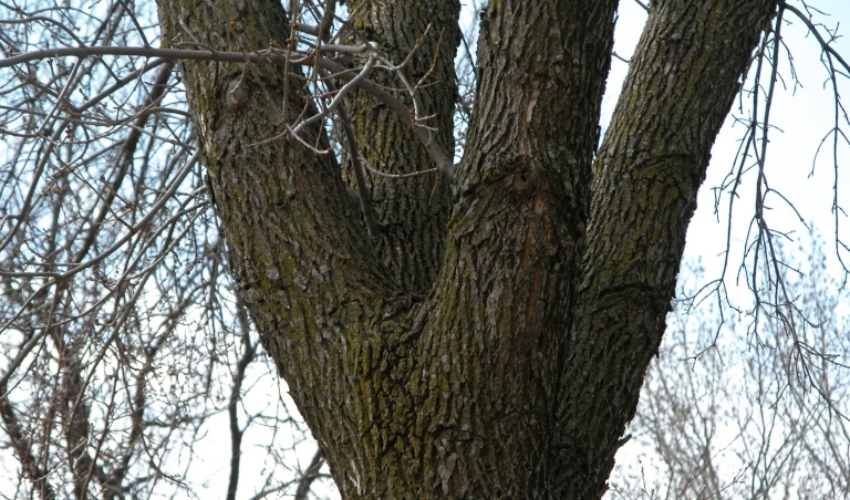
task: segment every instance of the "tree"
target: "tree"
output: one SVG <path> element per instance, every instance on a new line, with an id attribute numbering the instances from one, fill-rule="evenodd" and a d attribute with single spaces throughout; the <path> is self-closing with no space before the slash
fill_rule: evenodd
<path id="1" fill-rule="evenodd" d="M 116 2 L 87 42 L 7 58 L 6 65 L 22 65 L 7 93 L 27 88 L 14 108 L 29 110 L 48 95 L 57 105 L 9 117 L 25 138 L 14 159 L 32 168 L 10 171 L 9 179 L 29 188 L 16 196 L 3 245 L 11 271 L 2 270 L 17 350 L 1 383 L 3 423 L 28 479 L 44 499 L 56 496 L 47 478 L 49 459 L 35 455 L 7 385 L 32 350 L 50 340 L 42 366 L 57 379 L 41 384 L 38 371 L 17 384 L 56 388 L 50 406 L 59 408 L 74 496 L 82 499 L 93 480 L 107 496 L 126 493 L 128 467 L 151 449 L 138 444 L 153 405 L 145 399 L 158 348 L 175 337 L 190 305 L 207 296 L 207 317 L 190 321 L 242 331 L 243 356 L 236 365 L 229 407 L 235 460 L 241 438 L 235 406 L 247 365 L 257 352 L 247 315 L 319 444 L 343 498 L 596 498 L 603 495 L 625 427 L 634 415 L 645 372 L 664 332 L 687 228 L 716 136 L 753 60 L 763 61 L 788 6 L 772 0 L 654 1 L 614 116 L 600 145 L 600 105 L 610 61 L 617 2 L 492 0 L 481 13 L 474 102 L 459 164 L 453 165 L 453 120 L 458 93 L 453 59 L 460 40 L 459 2 L 291 1 L 287 10 L 274 1 L 203 2 L 191 0 L 158 1 L 161 49 L 153 48 L 136 16 L 120 17 L 129 4 Z M 92 406 L 82 379 L 84 339 L 100 346 L 97 356 L 136 361 L 124 442 L 117 457 L 92 449 L 91 414 L 113 412 L 109 398 Z M 100 86 L 79 87 L 95 66 L 112 71 L 112 56 L 161 56 Z M 115 92 L 153 68 L 159 69 L 142 107 L 119 119 L 109 114 L 134 95 Z M 194 128 L 174 127 L 167 116 L 181 98 L 167 92 L 176 58 Z M 86 289 L 68 285 L 130 242 L 126 260 L 96 275 Z M 95 120 L 118 129 L 129 125 L 127 136 L 104 147 L 87 129 Z M 199 226 L 198 196 L 206 190 L 225 241 L 216 239 L 213 222 Z M 94 55 L 73 65 L 34 66 L 39 56 Z M 145 315 L 145 294 L 165 298 L 160 318 Z M 194 351 L 172 384 L 179 386 L 205 353 Z M 149 171 L 161 158 L 152 147 L 170 142 L 173 153 L 164 166 Z M 165 428 L 196 418 L 177 411 L 157 423 Z M 98 179 L 85 171 L 103 156 L 111 162 Z M 235 282 L 232 295 L 219 290 L 225 265 Z M 144 337 L 136 353 L 124 351 L 124 336 Z M 80 336 L 66 325 L 99 315 Z M 62 39 L 76 38 L 73 28 L 57 23 L 55 33 Z M 187 191 L 180 191 L 198 161 L 204 166 Z M 139 49 L 120 42 L 130 33 L 144 41 Z M 62 197 L 72 198 L 79 212 L 63 213 Z M 45 424 L 43 451 L 50 447 L 55 429 Z M 66 235 L 62 225 L 79 217 L 85 222 Z M 235 314 L 220 313 L 223 300 L 233 300 Z M 162 113 L 154 131 L 144 129 L 153 114 Z M 4 39 L 13 51 L 28 37 Z M 177 209 L 163 220 L 160 209 L 168 202 Z M 343 23 L 334 16 L 344 7 L 350 15 Z M 54 173 L 37 188 L 45 168 Z M 26 234 L 39 236 L 36 249 Z"/>

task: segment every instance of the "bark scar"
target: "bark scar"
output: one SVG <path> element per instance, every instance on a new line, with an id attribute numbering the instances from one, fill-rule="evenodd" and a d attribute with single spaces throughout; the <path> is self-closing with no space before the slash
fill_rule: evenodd
<path id="1" fill-rule="evenodd" d="M 535 88 L 532 93 L 531 99 L 527 109 L 526 116 L 526 124 L 531 122 L 533 110 L 536 105 L 540 93 L 539 89 Z"/>

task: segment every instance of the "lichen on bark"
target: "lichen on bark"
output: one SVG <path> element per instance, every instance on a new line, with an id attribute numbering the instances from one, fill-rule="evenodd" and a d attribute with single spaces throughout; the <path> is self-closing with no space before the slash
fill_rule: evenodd
<path id="1" fill-rule="evenodd" d="M 181 68 L 237 280 L 244 285 L 253 319 L 301 411 L 323 449 L 344 498 L 595 498 L 602 494 L 624 426 L 633 415 L 646 365 L 659 344 L 697 188 L 703 179 L 710 148 L 775 1 L 729 0 L 707 3 L 670 0 L 653 2 L 647 26 L 632 63 L 619 105 L 597 157 L 596 149 L 601 100 L 610 61 L 616 2 L 492 0 L 488 7 L 478 55 L 480 81 L 465 153 L 455 178 L 423 177 L 404 183 L 371 177 L 369 185 L 384 234 L 372 241 L 346 195 L 346 168 L 329 155 L 319 155 L 281 132 L 304 108 L 307 88 L 272 65 L 183 62 Z M 451 152 L 451 115 L 455 91 L 452 59 L 458 42 L 456 2 L 346 2 L 356 14 L 351 28 L 378 43 L 390 57 L 403 58 L 422 40 L 405 74 L 412 80 L 427 74 L 429 84 L 419 94 L 426 109 L 437 113 L 435 139 Z M 289 22 L 279 3 L 269 0 L 212 3 L 198 0 L 159 0 L 166 43 L 198 42 L 217 50 L 260 50 L 289 39 Z M 429 169 L 432 162 L 403 122 L 363 91 L 346 101 L 356 129 L 358 148 L 372 165 L 396 174 Z M 325 147 L 324 131 L 317 127 L 308 133 Z M 234 80 L 241 92 L 233 102 Z"/>

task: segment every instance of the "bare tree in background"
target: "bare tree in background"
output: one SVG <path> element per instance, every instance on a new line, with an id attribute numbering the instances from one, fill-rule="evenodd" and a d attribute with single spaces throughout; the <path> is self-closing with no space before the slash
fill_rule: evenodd
<path id="1" fill-rule="evenodd" d="M 686 231 L 714 139 L 748 71 L 754 76 L 752 112 L 739 170 L 764 169 L 781 28 L 791 12 L 817 32 L 840 111 L 839 88 L 850 68 L 830 46 L 832 32 L 810 22 L 809 12 L 776 0 L 654 1 L 615 115 L 600 145 L 600 104 L 611 57 L 617 1 L 492 2 L 478 12 L 478 49 L 461 40 L 458 2 L 321 1 L 121 2 L 18 5 L 3 2 L 0 181 L 0 343 L 0 418 L 19 472 L 13 498 L 132 498 L 192 496 L 190 469 L 207 420 L 221 414 L 230 422 L 228 500 L 247 487 L 252 498 L 286 494 L 306 498 L 326 459 L 343 498 L 592 498 L 602 496 L 651 358 L 658 350 L 673 294 Z M 763 205 L 767 176 L 760 175 L 750 260 L 767 259 L 767 288 L 752 274 L 759 309 L 779 321 L 790 300 Z M 291 395 L 322 450 L 300 468 L 290 464 L 307 431 L 280 401 L 271 365 L 286 379 Z M 240 463 L 247 431 L 265 440 L 265 461 L 246 486 Z M 833 139 L 841 139 L 847 117 L 837 112 Z M 836 254 L 846 259 L 847 249 L 836 230 Z M 790 366 L 813 368 L 809 358 L 793 358 Z M 734 172 L 727 191 L 742 189 Z"/>
<path id="2" fill-rule="evenodd" d="M 780 499 L 785 498 L 838 499 L 850 497 L 850 405 L 850 372 L 845 361 L 850 357 L 850 320 L 839 302 L 839 284 L 832 278 L 824 256 L 817 245 L 807 249 L 802 245 L 792 251 L 783 245 L 778 256 L 789 265 L 807 254 L 807 261 L 796 263 L 801 272 L 788 285 L 798 293 L 798 329 L 794 334 L 811 353 L 826 353 L 801 363 L 798 344 L 789 341 L 788 323 L 770 319 L 758 331 L 740 332 L 728 326 L 745 327 L 748 318 L 726 318 L 726 326 L 714 307 L 698 307 L 688 314 L 686 302 L 678 307 L 656 360 L 648 372 L 637 415 L 629 427 L 640 450 L 640 468 L 617 471 L 611 498 L 696 499 Z"/>

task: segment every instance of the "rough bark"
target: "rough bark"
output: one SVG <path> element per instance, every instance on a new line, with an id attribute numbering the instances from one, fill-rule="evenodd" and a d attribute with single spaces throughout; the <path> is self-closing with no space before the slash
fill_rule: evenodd
<path id="1" fill-rule="evenodd" d="M 409 61 L 403 71 L 411 85 L 420 84 L 415 94 L 422 117 L 433 117 L 423 122 L 434 129 L 433 138 L 450 156 L 454 150 L 453 117 L 457 90 L 453 58 L 459 42 L 458 18 L 460 6 L 457 0 L 432 0 L 412 2 L 381 2 L 350 0 L 347 4 L 355 16 L 344 37 L 353 43 L 368 40 L 379 44 L 383 53 L 394 62 Z M 450 184 L 442 175 L 432 174 L 399 179 L 369 175 L 368 179 L 381 230 L 374 244 L 381 263 L 408 292 L 420 296 L 427 292 L 437 274 L 444 255 L 447 222 L 450 210 Z M 389 174 L 410 174 L 432 168 L 430 159 L 411 129 L 398 114 L 363 91 L 356 91 L 347 104 L 354 125 L 358 151 L 375 168 Z M 400 87 L 396 76 L 386 71 L 377 71 L 371 76 L 373 80 L 390 88 Z M 409 96 L 403 93 L 399 96 L 412 108 L 413 104 Z M 364 55 L 352 61 L 362 65 L 368 56 Z M 347 179 L 353 175 L 346 170 Z"/>
<path id="2" fill-rule="evenodd" d="M 711 148 L 742 81 L 761 34 L 776 6 L 775 0 L 695 2 L 672 0 L 653 2 L 647 24 L 632 61 L 615 114 L 593 167 L 592 198 L 570 338 L 564 362 L 558 398 L 558 453 L 577 466 L 565 470 L 564 479 L 578 499 L 601 493 L 613 464 L 613 455 L 627 422 L 633 418 L 645 370 L 660 344 L 685 242 L 686 231 L 696 205 L 697 190 L 704 179 Z"/>
<path id="3" fill-rule="evenodd" d="M 480 84 L 465 157 L 458 176 L 460 198 L 451 219 L 446 263 L 438 280 L 432 321 L 421 341 L 419 359 L 435 362 L 422 379 L 429 392 L 421 406 L 435 415 L 431 423 L 436 439 L 436 470 L 443 461 L 448 469 L 438 485 L 458 498 L 568 498 L 557 483 L 562 463 L 548 451 L 555 436 L 553 414 L 560 359 L 558 353 L 569 325 L 580 244 L 589 198 L 590 166 L 596 144 L 599 109 L 610 59 L 615 1 L 586 2 L 562 0 L 554 2 L 491 1 L 486 10 L 479 44 Z"/>
<path id="4" fill-rule="evenodd" d="M 447 226 L 440 204 L 448 203 L 449 187 L 437 185 L 434 202 L 432 180 L 396 184 L 372 180 L 385 233 L 379 241 L 369 240 L 359 216 L 347 199 L 342 167 L 287 138 L 264 143 L 302 110 L 297 78 L 286 81 L 279 67 L 185 62 L 181 67 L 234 268 L 263 341 L 322 448 L 344 498 L 596 498 L 602 494 L 624 426 L 633 415 L 646 366 L 660 341 L 689 221 L 712 144 L 776 0 L 655 1 L 615 115 L 595 162 L 600 103 L 609 64 L 616 2 L 491 0 L 481 25 L 479 91 L 465 156 L 454 181 L 457 194 Z M 159 0 L 166 43 L 199 42 L 218 50 L 257 50 L 288 39 L 288 23 L 279 2 L 268 0 L 211 3 L 193 0 Z M 443 43 L 427 42 L 410 72 L 416 76 L 433 60 L 439 69 L 438 85 L 422 98 L 445 113 L 454 84 L 446 81 L 457 33 L 450 33 L 457 2 L 372 2 L 354 27 L 403 55 L 426 23 L 422 17 L 439 11 Z M 358 94 L 351 102 L 362 150 L 391 171 L 423 170 L 431 164 L 400 123 L 379 127 L 389 112 Z M 442 116 L 439 140 L 448 141 L 446 116 Z M 247 99 L 230 99 L 235 86 Z M 321 145 L 323 131 L 312 131 Z"/>

